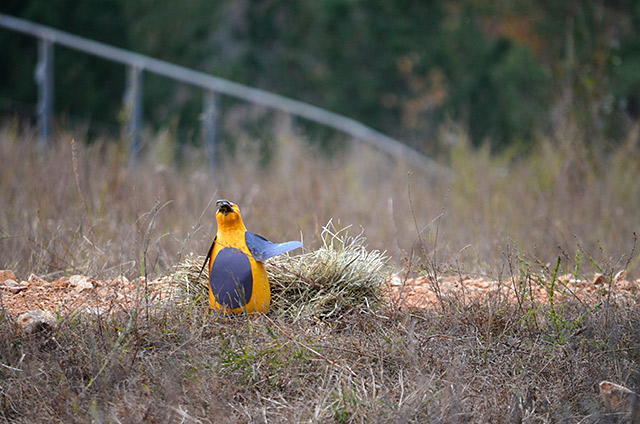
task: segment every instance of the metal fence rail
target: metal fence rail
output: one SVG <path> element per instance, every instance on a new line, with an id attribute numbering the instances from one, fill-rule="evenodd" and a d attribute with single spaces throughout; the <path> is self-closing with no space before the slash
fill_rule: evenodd
<path id="1" fill-rule="evenodd" d="M 216 96 L 220 94 L 232 96 L 256 104 L 276 109 L 286 113 L 319 123 L 340 131 L 369 144 L 383 152 L 404 160 L 421 168 L 426 168 L 434 172 L 446 169 L 426 156 L 400 142 L 354 120 L 309 104 L 193 70 L 150 57 L 70 34 L 53 28 L 0 13 L 0 27 L 30 35 L 39 39 L 38 60 L 36 71 L 36 79 L 39 87 L 38 118 L 41 140 L 46 140 L 50 133 L 53 104 L 53 45 L 57 44 L 92 55 L 124 64 L 127 68 L 127 85 L 125 95 L 125 108 L 128 118 L 128 134 L 132 141 L 132 154 L 135 158 L 139 148 L 138 135 L 142 119 L 142 82 L 143 72 L 150 72 L 205 89 L 203 112 L 204 119 L 203 126 L 210 166 L 214 165 L 215 137 L 215 121 L 218 114 Z"/>

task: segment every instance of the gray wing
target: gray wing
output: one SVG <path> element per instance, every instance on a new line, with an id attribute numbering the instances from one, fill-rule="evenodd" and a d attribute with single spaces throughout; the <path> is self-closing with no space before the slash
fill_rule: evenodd
<path id="1" fill-rule="evenodd" d="M 303 246 L 302 242 L 296 241 L 291 241 L 283 243 L 276 243 L 269 241 L 263 237 L 247 231 L 245 234 L 245 240 L 248 248 L 254 258 L 259 261 L 263 261 L 270 258 Z"/>

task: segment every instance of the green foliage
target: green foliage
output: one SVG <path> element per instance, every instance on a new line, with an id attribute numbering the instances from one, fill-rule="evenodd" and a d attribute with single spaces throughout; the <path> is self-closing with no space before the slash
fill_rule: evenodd
<path id="1" fill-rule="evenodd" d="M 536 60 L 528 48 L 505 39 L 501 39 L 495 42 L 488 40 L 476 29 L 459 28 L 454 31 L 454 37 L 458 54 L 444 60 L 445 72 L 449 77 L 451 83 L 450 94 L 444 108 L 457 120 L 467 121 L 470 135 L 474 144 L 479 145 L 488 140 L 492 145 L 505 146 L 512 142 L 529 141 L 542 127 L 549 101 L 547 96 L 549 83 L 540 64 Z"/>

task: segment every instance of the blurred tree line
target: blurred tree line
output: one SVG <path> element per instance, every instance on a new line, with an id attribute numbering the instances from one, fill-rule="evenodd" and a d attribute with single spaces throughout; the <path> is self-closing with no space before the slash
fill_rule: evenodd
<path id="1" fill-rule="evenodd" d="M 175 2 L 171 0 L 57 0 L 53 6 L 48 0 L 3 0 L 0 11 L 86 37 L 308 102 L 353 118 L 428 153 L 431 141 L 444 121 L 463 124 L 475 145 L 488 142 L 495 148 L 516 145 L 527 146 L 535 137 L 572 125 L 579 126 L 590 141 L 621 139 L 640 116 L 640 2 L 631 0 L 497 0 L 367 0 L 232 0 Z M 121 107 L 125 73 L 122 66 L 58 47 L 55 52 L 56 110 L 98 122 L 117 123 Z M 36 103 L 37 92 L 32 76 L 37 53 L 34 39 L 0 29 L 0 97 L 6 109 Z M 157 77 L 145 76 L 145 119 L 156 124 L 171 122 L 179 128 L 196 128 L 203 95 L 196 90 Z"/>

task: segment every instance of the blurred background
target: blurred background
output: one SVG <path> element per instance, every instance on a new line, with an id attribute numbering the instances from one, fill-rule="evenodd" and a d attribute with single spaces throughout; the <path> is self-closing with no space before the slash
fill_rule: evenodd
<path id="1" fill-rule="evenodd" d="M 54 107 L 57 149 L 43 158 L 24 147 L 35 137 L 37 87 L 33 77 L 38 54 L 37 39 L 0 28 L 0 109 L 3 156 L 15 158 L 3 168 L 2 244 L 9 265 L 55 271 L 69 266 L 105 270 L 139 256 L 145 242 L 159 249 L 158 261 L 167 269 L 185 251 L 204 252 L 215 230 L 209 202 L 225 196 L 245 207 L 255 230 L 270 238 L 299 238 L 301 231 L 312 248 L 323 225 L 333 218 L 364 232 L 374 247 L 388 252 L 400 266 L 417 251 L 430 255 L 436 245 L 451 253 L 448 260 L 478 269 L 503 269 L 499 262 L 521 248 L 553 262 L 558 254 L 574 265 L 581 248 L 613 264 L 633 249 L 640 198 L 639 116 L 640 112 L 640 3 L 636 1 L 484 1 L 474 0 L 386 1 L 323 0 L 279 1 L 59 0 L 3 0 L 0 12 L 305 102 L 354 119 L 435 159 L 452 171 L 450 178 L 435 180 L 416 169 L 355 145 L 344 134 L 225 96 L 220 97 L 219 149 L 221 171 L 214 183 L 207 177 L 201 130 L 203 91 L 153 74 L 144 74 L 143 145 L 146 163 L 127 172 L 123 103 L 126 80 L 126 67 L 56 45 Z M 131 232 L 137 253 L 115 249 L 111 260 L 82 262 L 82 249 L 102 251 Z M 65 222 L 70 204 L 80 209 L 74 221 Z M 281 204 L 291 205 L 288 217 L 282 214 Z M 136 227 L 125 235 L 123 221 Z M 59 242 L 52 242 L 57 222 Z M 202 221 L 205 230 L 193 237 Z M 152 228 L 160 234 L 145 238 Z"/>
<path id="2" fill-rule="evenodd" d="M 578 125 L 592 143 L 618 141 L 625 137 L 640 113 L 640 4 L 635 1 L 558 1 L 540 0 L 514 1 L 434 0 L 417 2 L 332 0 L 322 1 L 189 1 L 59 0 L 54 7 L 46 0 L 4 0 L 0 12 L 57 28 L 71 33 L 301 100 L 356 119 L 425 153 L 435 153 L 437 146 L 432 141 L 441 125 L 449 120 L 463 125 L 474 145 L 487 143 L 497 150 L 512 147 L 526 150 L 536 137 Z M 118 130 L 125 76 L 122 66 L 59 47 L 55 55 L 56 82 L 55 111 L 70 122 L 89 122 L 90 130 Z M 197 124 L 202 103 L 201 92 L 160 77 L 145 78 L 145 119 L 158 127 L 170 127 L 180 143 L 198 143 Z M 32 77 L 37 51 L 35 39 L 5 30 L 0 31 L 0 105 L 2 112 L 33 114 L 37 93 Z M 233 100 L 225 98 L 223 107 L 233 108 Z"/>

